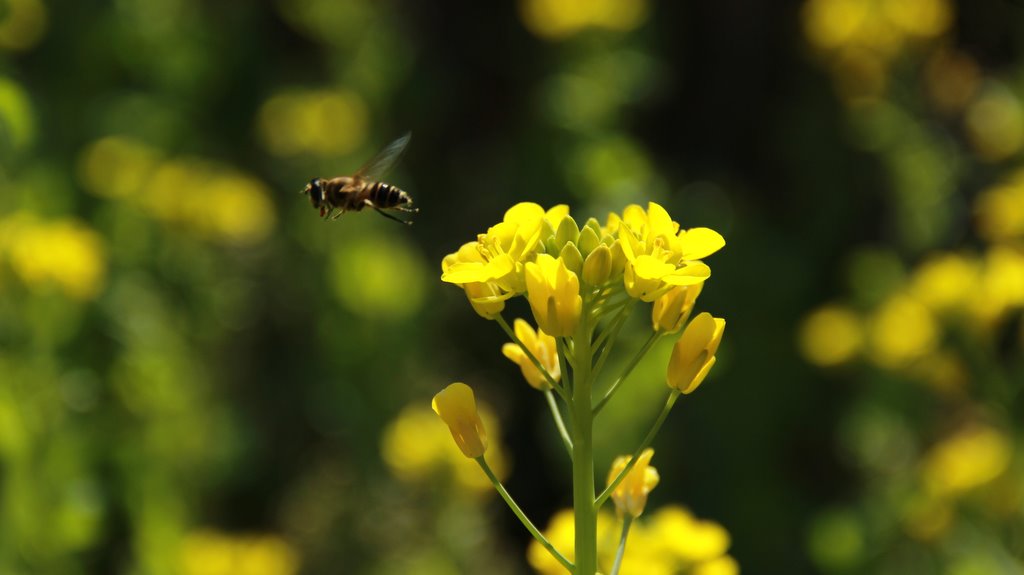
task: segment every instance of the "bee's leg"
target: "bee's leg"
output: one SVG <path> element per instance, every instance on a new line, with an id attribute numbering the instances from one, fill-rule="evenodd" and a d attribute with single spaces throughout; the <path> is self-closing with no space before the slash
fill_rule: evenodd
<path id="1" fill-rule="evenodd" d="M 402 220 L 384 211 L 374 204 L 369 200 L 365 200 L 364 204 L 372 208 L 380 214 L 387 218 L 406 225 L 412 225 L 411 221 Z"/>
<path id="2" fill-rule="evenodd" d="M 419 213 L 419 208 L 410 207 L 404 206 L 397 206 L 393 209 L 406 213 Z"/>
<path id="3" fill-rule="evenodd" d="M 345 211 L 344 209 L 340 209 L 331 219 L 333 220 L 337 220 L 339 218 L 343 215 Z"/>
<path id="4" fill-rule="evenodd" d="M 334 207 L 327 209 L 326 210 L 322 208 L 321 211 L 321 217 L 322 217 L 326 220 L 332 217 L 333 211 L 334 213 Z"/>

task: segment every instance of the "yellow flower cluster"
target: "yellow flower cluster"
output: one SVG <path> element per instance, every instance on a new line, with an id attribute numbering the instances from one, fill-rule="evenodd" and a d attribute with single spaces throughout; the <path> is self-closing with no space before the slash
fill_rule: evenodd
<path id="1" fill-rule="evenodd" d="M 520 5 L 522 19 L 527 28 L 537 36 L 553 39 L 559 39 L 572 36 L 588 28 L 599 28 L 617 31 L 628 31 L 636 28 L 645 21 L 648 13 L 647 0 L 521 0 Z"/>
<path id="2" fill-rule="evenodd" d="M 976 200 L 975 209 L 978 232 L 984 239 L 995 242 L 1016 241 L 1024 241 L 1024 170 L 1018 170 L 1004 181 L 982 192 Z"/>
<path id="3" fill-rule="evenodd" d="M 211 530 L 201 530 L 187 534 L 183 541 L 180 549 L 181 571 L 182 575 L 293 575 L 298 572 L 300 562 L 298 554 L 293 547 L 279 537 L 271 535 L 251 536 L 241 536 L 231 535 Z"/>
<path id="4" fill-rule="evenodd" d="M 164 158 L 161 152 L 130 138 L 111 136 L 93 143 L 80 156 L 79 175 L 86 189 L 99 196 L 117 198 L 132 203 L 156 219 L 172 225 L 184 227 L 207 239 L 237 244 L 250 244 L 263 240 L 272 230 L 276 222 L 276 215 L 267 189 L 259 180 L 218 163 L 194 158 Z"/>
<path id="5" fill-rule="evenodd" d="M 490 483 L 472 460 L 466 458 L 461 450 L 452 441 L 448 432 L 431 409 L 411 404 L 403 409 L 384 431 L 381 446 L 382 458 L 397 478 L 412 483 L 424 483 L 436 477 L 452 477 L 459 486 L 475 494 L 494 493 Z M 479 406 L 480 425 L 489 431 L 489 442 L 488 459 L 499 478 L 505 478 L 507 467 L 506 458 L 499 442 L 500 428 L 496 418 L 487 406 Z"/>
<path id="6" fill-rule="evenodd" d="M 661 206 L 652 202 L 646 210 L 638 205 L 627 206 L 622 215 L 611 213 L 603 226 L 591 217 L 581 229 L 563 204 L 547 210 L 536 204 L 520 203 L 508 210 L 501 221 L 442 261 L 443 281 L 461 285 L 478 315 L 493 320 L 504 308 L 506 300 L 517 295 L 526 295 L 539 328 L 550 336 L 570 336 L 576 328 L 582 311 L 584 295 L 606 288 L 611 291 L 606 296 L 623 291 L 633 298 L 652 303 L 676 288 L 701 285 L 710 275 L 710 269 L 701 260 L 722 248 L 726 243 L 720 234 L 707 228 L 681 229 Z M 691 308 L 698 292 L 673 291 L 673 301 L 661 304 L 654 327 L 674 331 L 681 326 L 680 315 Z"/>
<path id="7" fill-rule="evenodd" d="M 841 94 L 849 99 L 876 97 L 885 89 L 887 68 L 908 44 L 938 37 L 949 29 L 953 21 L 952 4 L 947 0 L 807 0 L 803 10 L 803 28 L 809 43 L 825 57 L 836 75 Z"/>
<path id="8" fill-rule="evenodd" d="M 261 106 L 257 121 L 258 130 L 265 148 L 271 153 L 278 156 L 290 156 L 305 153 L 312 153 L 331 157 L 351 153 L 365 142 L 370 117 L 368 107 L 358 94 L 344 90 L 328 91 L 320 90 L 302 91 L 296 90 L 272 96 Z"/>
<path id="9" fill-rule="evenodd" d="M 801 327 L 798 337 L 799 349 L 809 362 L 823 366 L 844 364 L 863 354 L 880 367 L 891 369 L 911 368 L 912 372 L 938 383 L 949 378 L 955 367 L 950 365 L 941 345 L 943 331 L 955 325 L 966 325 L 977 333 L 990 332 L 1014 312 L 1024 308 L 1024 249 L 1007 244 L 990 246 L 982 256 L 961 252 L 937 252 L 925 259 L 909 276 L 906 282 L 873 309 L 864 314 L 840 304 L 828 304 L 808 315 Z M 941 370 L 925 369 L 926 365 L 937 363 L 947 366 Z"/>
<path id="10" fill-rule="evenodd" d="M 738 564 L 727 552 L 731 541 L 728 533 L 719 523 L 696 519 L 687 509 L 677 506 L 667 506 L 657 510 L 646 520 L 633 522 L 620 572 L 650 575 L 737 575 L 740 571 Z M 571 510 L 563 510 L 554 515 L 544 533 L 549 541 L 567 557 L 572 559 L 575 528 Z M 611 513 L 601 513 L 598 518 L 599 561 L 602 573 L 610 572 L 618 540 L 618 523 Z M 537 572 L 546 575 L 564 575 L 565 569 L 535 540 L 528 548 L 527 557 L 530 564 Z"/>
<path id="11" fill-rule="evenodd" d="M 29 214 L 19 213 L 0 219 L 0 262 L 6 262 L 15 276 L 31 290 L 43 290 L 50 286 L 55 286 L 72 298 L 86 300 L 96 298 L 103 286 L 106 273 L 106 251 L 101 236 L 83 223 L 69 219 L 43 221 Z"/>

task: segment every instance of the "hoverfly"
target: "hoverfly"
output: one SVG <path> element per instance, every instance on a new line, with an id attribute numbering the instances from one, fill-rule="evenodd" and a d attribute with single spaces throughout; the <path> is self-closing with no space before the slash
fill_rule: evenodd
<path id="1" fill-rule="evenodd" d="M 406 192 L 396 187 L 378 180 L 382 176 L 398 161 L 410 141 L 411 134 L 407 133 L 385 147 L 351 176 L 340 176 L 329 179 L 313 178 L 301 193 L 309 195 L 313 207 L 318 209 L 321 217 L 335 219 L 348 211 L 360 211 L 368 206 L 387 218 L 409 225 L 413 221 L 400 219 L 383 210 L 395 210 L 407 213 L 417 213 L 419 208 L 411 208 L 412 200 Z"/>

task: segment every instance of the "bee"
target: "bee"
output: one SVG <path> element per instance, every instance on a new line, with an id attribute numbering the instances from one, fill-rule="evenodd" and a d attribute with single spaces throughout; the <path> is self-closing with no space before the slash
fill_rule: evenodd
<path id="1" fill-rule="evenodd" d="M 351 176 L 341 176 L 328 179 L 316 178 L 312 179 L 301 193 L 308 195 L 314 208 L 318 209 L 321 217 L 335 219 L 349 211 L 360 211 L 368 206 L 387 218 L 410 226 L 413 221 L 400 219 L 383 210 L 394 210 L 406 213 L 418 213 L 418 208 L 412 208 L 412 199 L 405 191 L 379 180 L 388 170 L 396 164 L 410 141 L 411 134 L 407 133 L 385 147 Z"/>

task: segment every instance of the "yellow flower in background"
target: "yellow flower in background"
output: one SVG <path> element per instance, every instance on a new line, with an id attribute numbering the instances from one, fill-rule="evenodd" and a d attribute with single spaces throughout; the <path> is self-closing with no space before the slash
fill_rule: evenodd
<path id="1" fill-rule="evenodd" d="M 921 472 L 925 484 L 931 493 L 940 496 L 955 496 L 991 482 L 1001 475 L 1010 464 L 1013 452 L 1013 444 L 1009 438 L 995 428 L 979 425 L 963 429 L 933 447 L 925 456 L 921 465 Z"/>
<path id="2" fill-rule="evenodd" d="M 271 154 L 278 156 L 291 156 L 306 153 L 311 153 L 330 157 L 348 154 L 357 150 L 366 140 L 369 121 L 369 109 L 357 93 L 347 90 L 293 90 L 273 96 L 261 105 L 257 119 L 258 132 L 265 147 Z"/>
<path id="3" fill-rule="evenodd" d="M 976 198 L 974 208 L 978 232 L 986 240 L 997 242 L 1011 240 L 1024 237 L 1024 171 L 1017 171 L 1006 181 L 984 191 Z"/>
<path id="4" fill-rule="evenodd" d="M 647 496 L 657 485 L 660 478 L 656 469 L 649 465 L 655 451 L 648 447 L 640 455 L 637 462 L 626 476 L 613 491 L 611 496 L 620 515 L 628 514 L 635 518 L 641 516 L 647 501 Z M 610 485 L 628 465 L 632 458 L 628 456 L 619 456 L 613 462 L 606 481 Z"/>
<path id="5" fill-rule="evenodd" d="M 125 137 L 107 137 L 87 147 L 80 156 L 78 174 L 86 190 L 98 196 L 120 199 L 138 206 L 150 216 L 171 226 L 180 226 L 206 239 L 240 245 L 248 245 L 264 240 L 276 226 L 276 213 L 267 188 L 260 180 L 222 164 L 197 158 L 165 158 L 163 153 L 143 143 Z"/>
<path id="6" fill-rule="evenodd" d="M 280 537 L 272 535 L 250 536 L 240 536 L 230 535 L 211 530 L 199 530 L 187 534 L 182 542 L 180 552 L 181 574 L 186 575 L 293 575 L 298 572 L 300 563 L 299 556 L 295 549 Z"/>
<path id="7" fill-rule="evenodd" d="M 539 330 L 535 331 L 527 321 L 517 318 L 514 323 L 514 331 L 516 336 L 520 341 L 533 355 L 556 382 L 560 381 L 561 374 L 555 338 Z M 550 389 L 550 383 L 518 344 L 510 342 L 503 345 L 502 352 L 509 359 L 519 365 L 526 381 L 533 387 L 539 390 Z"/>
<path id="8" fill-rule="evenodd" d="M 633 521 L 620 572 L 624 574 L 667 575 L 702 573 L 713 575 L 738 575 L 739 567 L 735 560 L 726 553 L 730 545 L 730 535 L 721 525 L 712 521 L 698 520 L 687 510 L 678 506 L 667 506 L 656 510 L 644 519 Z M 599 513 L 597 526 L 599 565 L 599 572 L 609 573 L 614 560 L 621 523 L 611 513 Z M 574 521 L 572 510 L 566 508 L 552 516 L 544 533 L 548 540 L 569 559 L 573 561 Z M 532 541 L 527 551 L 527 558 L 532 568 L 543 575 L 565 575 L 565 569 L 537 541 Z"/>
<path id="9" fill-rule="evenodd" d="M 975 289 L 975 294 L 969 303 L 970 313 L 985 327 L 991 327 L 1012 310 L 1024 307 L 1024 251 L 1020 248 L 994 244 L 986 253 L 984 257 L 980 282 Z"/>
<path id="10" fill-rule="evenodd" d="M 0 49 L 12 51 L 23 51 L 34 47 L 45 34 L 48 23 L 48 16 L 45 4 L 40 0 L 6 0 L 0 13 Z"/>
<path id="11" fill-rule="evenodd" d="M 687 509 L 677 506 L 665 506 L 650 516 L 649 525 L 667 551 L 680 560 L 689 563 L 700 563 L 714 560 L 724 555 L 730 546 L 731 542 L 728 532 L 716 522 L 696 519 Z"/>
<path id="12" fill-rule="evenodd" d="M 854 358 L 862 348 L 864 336 L 860 318 L 851 310 L 839 305 L 828 305 L 814 311 L 803 320 L 798 333 L 798 347 L 804 358 L 815 365 L 824 366 L 832 366 L 844 363 Z"/>
<path id="13" fill-rule="evenodd" d="M 0 260 L 6 259 L 14 274 L 31 289 L 38 290 L 54 284 L 70 297 L 82 300 L 94 299 L 100 292 L 104 283 L 106 272 L 106 250 L 101 236 L 83 223 L 68 219 L 43 221 L 26 214 L 15 214 L 0 221 Z"/>
<path id="14" fill-rule="evenodd" d="M 963 309 L 974 293 L 979 280 L 980 271 L 978 263 L 965 255 L 950 253 L 939 253 L 928 258 L 914 270 L 910 283 L 910 292 L 915 299 L 932 309 L 942 311 Z"/>
<path id="15" fill-rule="evenodd" d="M 432 407 L 435 412 L 447 424 L 456 443 L 466 457 L 475 458 L 482 456 L 487 448 L 487 435 L 478 413 L 474 396 L 472 389 L 464 383 L 458 382 L 451 384 L 433 397 Z"/>
<path id="16" fill-rule="evenodd" d="M 691 575 L 738 575 L 740 571 L 738 562 L 733 558 L 729 556 L 722 556 L 700 564 L 696 565 Z"/>
<path id="17" fill-rule="evenodd" d="M 715 357 L 725 326 L 725 319 L 713 318 L 709 313 L 705 312 L 700 314 L 690 322 L 673 348 L 668 369 L 667 382 L 669 386 L 685 394 L 693 392 L 703 381 L 716 361 Z"/>
<path id="18" fill-rule="evenodd" d="M 679 331 L 688 319 L 698 297 L 703 288 L 703 282 L 695 285 L 674 287 L 654 301 L 652 308 L 652 322 L 654 330 L 670 334 Z"/>
<path id="19" fill-rule="evenodd" d="M 918 301 L 904 294 L 898 294 L 891 297 L 875 310 L 869 324 L 869 351 L 871 359 L 880 366 L 890 368 L 903 367 L 933 351 L 938 343 L 939 327 L 930 311 Z"/>
<path id="20" fill-rule="evenodd" d="M 535 262 L 526 263 L 527 296 L 536 321 L 540 329 L 553 336 L 570 336 L 578 324 L 582 310 L 582 302 L 578 277 L 567 269 L 563 261 L 546 254 L 539 254 Z"/>
<path id="21" fill-rule="evenodd" d="M 384 430 L 381 442 L 381 456 L 393 474 L 402 481 L 414 483 L 423 483 L 439 477 L 443 479 L 451 476 L 460 487 L 475 495 L 494 495 L 493 486 L 474 461 L 466 458 L 459 447 L 453 442 L 448 429 L 437 420 L 437 415 L 429 408 L 418 404 L 406 406 Z M 484 429 L 488 430 L 488 463 L 498 478 L 503 479 L 507 476 L 509 464 L 506 453 L 500 442 L 501 430 L 498 420 L 491 409 L 483 404 L 478 404 L 478 412 Z"/>
<path id="22" fill-rule="evenodd" d="M 632 30 L 640 26 L 647 19 L 648 9 L 647 0 L 520 0 L 520 15 L 525 26 L 535 35 L 550 39 L 563 39 L 574 35 L 588 28 L 599 28 L 623 32 Z"/>
<path id="23" fill-rule="evenodd" d="M 984 162 L 997 162 L 1010 157 L 1019 151 L 1024 145 L 1024 111 L 1018 98 L 1009 88 L 997 83 L 990 83 L 983 87 L 976 100 L 968 106 L 964 120 L 964 126 L 967 138 L 979 159 Z"/>

